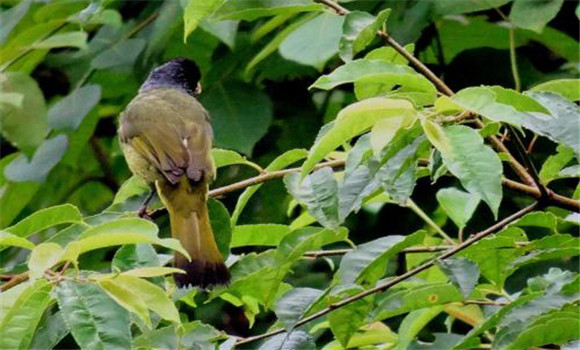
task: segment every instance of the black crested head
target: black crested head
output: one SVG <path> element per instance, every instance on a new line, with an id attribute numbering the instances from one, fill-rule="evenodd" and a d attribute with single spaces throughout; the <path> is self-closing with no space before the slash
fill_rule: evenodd
<path id="1" fill-rule="evenodd" d="M 145 83 L 141 86 L 140 91 L 145 91 L 153 88 L 162 87 L 171 87 L 181 89 L 192 95 L 195 95 L 196 89 L 201 78 L 201 74 L 197 65 L 192 61 L 183 57 L 179 57 L 171 60 L 153 70 L 149 75 Z"/>

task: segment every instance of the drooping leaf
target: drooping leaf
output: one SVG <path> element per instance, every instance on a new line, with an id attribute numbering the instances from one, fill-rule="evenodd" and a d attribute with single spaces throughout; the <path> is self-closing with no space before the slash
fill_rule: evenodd
<path id="1" fill-rule="evenodd" d="M 45 310 L 49 306 L 51 299 L 50 293 L 52 286 L 46 280 L 41 279 L 29 285 L 22 291 L 14 302 L 15 307 L 12 307 L 2 318 L 0 324 L 0 348 L 5 349 L 29 349 L 37 327 Z"/>
<path id="2" fill-rule="evenodd" d="M 306 207 L 309 212 L 316 218 L 319 223 L 325 227 L 333 229 L 337 228 L 340 223 L 338 215 L 338 187 L 334 178 L 334 174 L 331 168 L 325 167 L 314 172 L 301 181 L 300 174 L 296 173 L 287 174 L 283 179 L 287 189 L 298 202 Z"/>
<path id="3" fill-rule="evenodd" d="M 42 143 L 47 132 L 46 106 L 44 97 L 36 82 L 26 74 L 9 72 L 11 73 L 3 73 L 0 77 L 0 116 L 0 129 L 3 136 L 15 146 L 30 155 L 34 149 Z M 23 123 L 24 119 L 28 122 Z"/>
<path id="4" fill-rule="evenodd" d="M 362 133 L 368 130 L 379 120 L 386 118 L 396 117 L 413 118 L 416 112 L 412 104 L 409 101 L 392 99 L 380 97 L 372 98 L 352 104 L 341 110 L 334 123 L 333 127 L 316 142 L 309 151 L 308 157 L 302 167 L 301 173 L 303 177 L 321 160 L 329 153 L 345 142 Z"/>
<path id="5" fill-rule="evenodd" d="M 136 175 L 133 175 L 123 183 L 117 192 L 113 201 L 113 205 L 125 202 L 128 199 L 132 197 L 142 195 L 146 193 L 151 190 L 151 187 L 140 177 Z"/>
<path id="6" fill-rule="evenodd" d="M 469 192 L 482 198 L 483 201 L 487 203 L 497 218 L 500 203 L 502 198 L 501 178 L 503 171 L 501 161 L 495 152 L 488 146 L 484 145 L 483 140 L 479 134 L 469 127 L 458 125 L 454 125 L 444 129 L 444 141 L 435 140 L 427 131 L 426 133 L 430 140 L 441 153 L 444 163 L 451 173 L 459 178 L 462 184 Z"/>
<path id="7" fill-rule="evenodd" d="M 455 188 L 445 188 L 447 189 L 442 189 L 437 192 L 436 196 L 439 203 L 443 208 L 447 214 L 460 229 L 466 228 L 467 223 L 471 218 L 480 201 L 480 197 L 471 193 L 467 193 Z"/>
<path id="8" fill-rule="evenodd" d="M 22 153 L 6 167 L 4 173 L 7 179 L 17 182 L 30 181 L 43 182 L 51 171 L 63 157 L 68 147 L 68 140 L 67 136 L 62 134 L 44 141 L 35 152 L 33 157 L 29 159 Z"/>
<path id="9" fill-rule="evenodd" d="M 344 21 L 344 17 L 328 12 L 326 12 L 302 24 L 285 38 L 280 44 L 279 49 L 281 56 L 289 60 L 302 64 L 314 67 L 321 70 L 329 59 L 336 55 L 339 49 L 339 43 L 342 33 L 341 29 Z M 304 38 L 309 38 L 309 40 L 304 40 Z"/>
<path id="10" fill-rule="evenodd" d="M 33 2 L 32 0 L 24 0 L 9 9 L 3 11 L 0 15 L 0 44 L 3 44 L 4 42 L 9 36 L 14 28 L 27 13 L 30 7 Z"/>
<path id="11" fill-rule="evenodd" d="M 96 349 L 101 350 L 115 348 L 131 348 L 130 320 L 128 312 L 120 306 L 96 285 L 88 283 L 78 283 L 71 281 L 62 281 L 54 290 L 63 316 L 77 344 L 84 349 Z"/>
<path id="12" fill-rule="evenodd" d="M 358 11 L 351 11 L 346 15 L 343 26 L 343 35 L 340 41 L 340 57 L 345 61 L 350 61 L 359 52 L 365 49 L 376 37 L 376 32 L 380 29 L 387 19 L 391 11 L 389 8 L 378 13 L 376 17 L 369 14 L 369 13 Z"/>
<path id="13" fill-rule="evenodd" d="M 228 258 L 230 251 L 230 247 L 232 235 L 232 229 L 231 227 L 229 213 L 226 207 L 218 200 L 211 198 L 207 202 L 211 226 L 218 248 L 224 259 Z"/>
<path id="14" fill-rule="evenodd" d="M 255 224 L 251 225 L 238 225 L 233 228 L 231 246 L 232 248 L 236 247 L 257 245 L 260 246 L 277 246 L 284 236 L 290 233 L 291 229 L 287 225 L 273 224 Z"/>
<path id="15" fill-rule="evenodd" d="M 141 321 L 143 321 L 150 329 L 152 326 L 147 306 L 144 300 L 137 294 L 137 290 L 129 288 L 125 285 L 117 283 L 116 279 L 104 279 L 98 281 L 98 285 L 118 304 L 127 310 L 137 315 Z"/>
<path id="16" fill-rule="evenodd" d="M 50 128 L 54 130 L 76 130 L 84 119 L 99 101 L 101 97 L 101 89 L 99 85 L 89 84 L 73 91 L 53 106 L 50 109 L 48 113 L 48 123 Z"/>
<path id="17" fill-rule="evenodd" d="M 250 86 L 235 84 L 220 85 L 216 84 L 212 89 L 202 95 L 200 100 L 213 117 L 212 123 L 217 145 L 226 148 L 230 148 L 250 156 L 256 142 L 266 133 L 272 119 L 272 103 L 267 95 L 262 91 Z"/>
<path id="18" fill-rule="evenodd" d="M 388 236 L 357 246 L 357 248 L 345 255 L 342 260 L 339 268 L 334 277 L 333 283 L 340 285 L 349 285 L 355 283 L 363 285 L 372 285 L 383 276 L 389 259 L 402 250 L 413 245 L 420 244 L 423 240 L 425 233 L 424 231 L 419 231 L 408 236 Z"/>

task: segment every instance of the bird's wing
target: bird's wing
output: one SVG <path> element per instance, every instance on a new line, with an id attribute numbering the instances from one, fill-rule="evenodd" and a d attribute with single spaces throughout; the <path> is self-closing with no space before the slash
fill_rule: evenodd
<path id="1" fill-rule="evenodd" d="M 201 105 L 192 97 L 179 91 L 162 92 L 157 94 L 151 93 L 139 96 L 131 102 L 121 117 L 120 133 L 121 141 L 127 143 L 133 147 L 135 151 L 144 157 L 172 183 L 176 184 L 184 173 L 189 178 L 195 181 L 199 181 L 205 176 L 213 177 L 213 162 L 211 156 L 212 133 L 207 114 Z"/>

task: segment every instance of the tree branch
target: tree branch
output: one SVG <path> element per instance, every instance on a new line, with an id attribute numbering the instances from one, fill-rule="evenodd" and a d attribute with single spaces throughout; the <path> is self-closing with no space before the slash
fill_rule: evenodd
<path id="1" fill-rule="evenodd" d="M 359 293 L 335 303 L 330 304 L 328 307 L 298 321 L 294 327 L 298 327 L 327 314 L 336 309 L 376 293 L 383 292 L 403 281 L 420 273 L 435 265 L 437 261 L 446 259 L 469 247 L 469 246 L 499 230 L 537 208 L 540 204 L 537 202 L 515 213 L 491 226 L 485 230 L 478 233 L 462 243 L 446 251 L 438 257 L 414 268 L 399 276 L 394 277 L 387 281 L 363 292 Z M 277 329 L 267 333 L 238 340 L 235 345 L 246 344 L 263 339 L 285 332 L 285 329 Z"/>

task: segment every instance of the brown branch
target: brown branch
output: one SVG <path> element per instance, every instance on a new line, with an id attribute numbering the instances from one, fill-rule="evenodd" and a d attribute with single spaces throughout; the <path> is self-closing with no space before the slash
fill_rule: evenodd
<path id="1" fill-rule="evenodd" d="M 4 292 L 9 289 L 29 279 L 29 272 L 25 272 L 20 274 L 12 276 L 12 278 L 5 283 L 1 285 L 0 286 L 0 292 Z"/>
<path id="2" fill-rule="evenodd" d="M 394 277 L 387 281 L 373 288 L 347 298 L 335 303 L 330 304 L 328 307 L 298 321 L 294 327 L 298 327 L 327 314 L 336 309 L 376 293 L 383 292 L 403 281 L 420 273 L 435 265 L 437 261 L 446 259 L 465 249 L 484 238 L 501 229 L 512 222 L 531 212 L 539 206 L 538 202 L 535 203 L 515 213 L 491 226 L 485 230 L 478 233 L 462 243 L 446 251 L 439 256 L 425 263 L 414 268 L 399 276 Z M 237 345 L 245 344 L 270 337 L 277 334 L 285 332 L 285 329 L 277 329 L 267 333 L 238 340 Z"/>
<path id="3" fill-rule="evenodd" d="M 454 245 L 441 245 L 437 246 L 420 246 L 410 247 L 405 249 L 400 252 L 404 254 L 415 253 L 427 253 L 445 251 L 456 246 Z M 304 257 L 313 258 L 323 257 L 328 256 L 339 256 L 344 255 L 354 250 L 352 249 L 335 249 L 333 250 L 309 251 L 304 254 Z M 526 246 L 530 244 L 529 242 L 515 242 L 514 244 L 517 246 Z"/>

